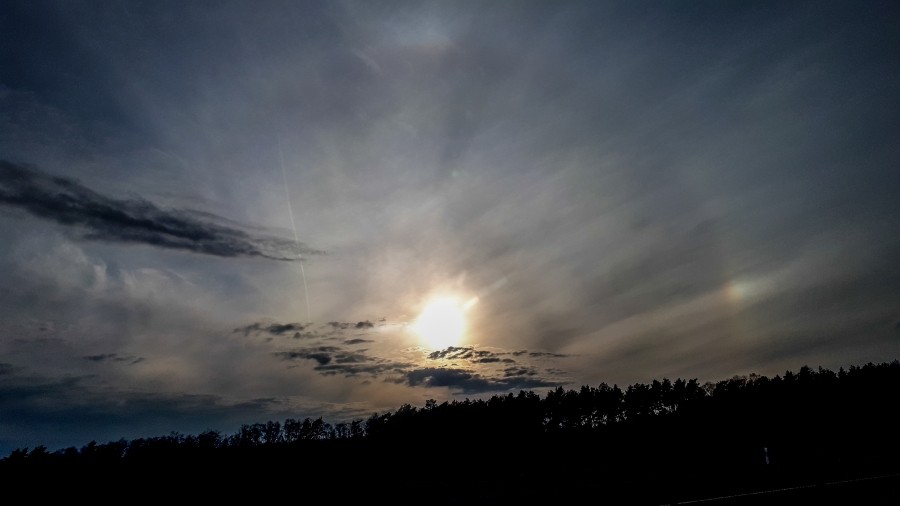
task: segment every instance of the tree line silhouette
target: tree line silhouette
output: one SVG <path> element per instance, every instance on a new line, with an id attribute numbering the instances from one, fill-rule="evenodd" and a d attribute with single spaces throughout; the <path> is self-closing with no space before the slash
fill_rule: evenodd
<path id="1" fill-rule="evenodd" d="M 588 490 L 602 503 L 655 504 L 835 480 L 844 480 L 900 471 L 900 421 L 895 404 L 900 387 L 900 361 L 830 370 L 806 367 L 771 378 L 753 374 L 701 385 L 696 379 L 655 380 L 648 384 L 583 386 L 573 391 L 558 387 L 542 395 L 529 391 L 439 403 L 430 399 L 421 407 L 407 405 L 363 419 L 331 424 L 321 418 L 246 424 L 232 435 L 211 429 L 196 435 L 175 434 L 72 447 L 51 452 L 44 447 L 17 449 L 0 461 L 0 476 L 60 480 L 85 480 L 97 475 L 132 488 L 162 475 L 187 476 L 200 470 L 219 476 L 235 476 L 229 488 L 278 482 L 331 490 L 341 499 L 365 499 L 389 492 L 396 504 L 468 504 L 529 503 L 540 500 L 574 500 Z"/>

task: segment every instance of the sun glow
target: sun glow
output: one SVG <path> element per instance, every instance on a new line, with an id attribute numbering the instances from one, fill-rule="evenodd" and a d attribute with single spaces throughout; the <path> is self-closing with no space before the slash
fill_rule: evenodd
<path id="1" fill-rule="evenodd" d="M 461 303 L 458 299 L 450 297 L 432 299 L 425 307 L 412 326 L 413 330 L 426 345 L 433 349 L 441 349 L 460 344 L 465 334 L 466 328 L 465 311 L 477 302 L 477 298 L 472 299 L 465 303 Z"/>

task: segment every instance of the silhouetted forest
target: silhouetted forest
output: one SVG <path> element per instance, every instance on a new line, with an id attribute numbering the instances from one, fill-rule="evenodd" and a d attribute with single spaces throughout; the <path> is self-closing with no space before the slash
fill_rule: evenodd
<path id="1" fill-rule="evenodd" d="M 900 472 L 900 411 L 896 406 L 900 383 L 900 363 L 896 361 L 834 371 L 806 367 L 771 378 L 755 375 L 702 384 L 695 380 L 654 380 L 649 384 L 584 386 L 574 391 L 559 387 L 543 395 L 524 391 L 480 399 L 410 405 L 350 422 L 331 424 L 321 418 L 248 424 L 232 435 L 211 430 L 195 435 L 176 435 L 97 443 L 50 452 L 44 447 L 17 449 L 0 462 L 0 476 L 8 483 L 40 480 L 48 485 L 41 493 L 89 491 L 90 495 L 121 489 L 142 496 L 164 496 L 175 491 L 207 497 L 249 493 L 258 498 L 288 492 L 298 499 L 324 496 L 334 501 L 361 500 L 399 504 L 475 504 L 572 502 L 587 495 L 591 504 L 659 504 L 890 474 Z M 896 478 L 876 490 L 841 490 L 897 504 Z"/>

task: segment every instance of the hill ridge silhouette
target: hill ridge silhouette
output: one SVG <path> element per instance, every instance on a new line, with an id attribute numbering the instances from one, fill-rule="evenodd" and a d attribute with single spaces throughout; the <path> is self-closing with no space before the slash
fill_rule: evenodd
<path id="1" fill-rule="evenodd" d="M 231 435 L 212 430 L 196 435 L 181 434 L 98 443 L 93 440 L 79 449 L 72 447 L 51 452 L 44 447 L 17 449 L 0 461 L 0 475 L 22 479 L 76 480 L 99 474 L 129 487 L 165 474 L 191 473 L 201 469 L 214 475 L 235 474 L 252 484 L 258 480 L 287 479 L 310 486 L 341 490 L 347 500 L 407 490 L 412 494 L 393 500 L 405 504 L 465 504 L 529 503 L 535 500 L 573 500 L 588 491 L 603 490 L 601 503 L 662 504 L 707 497 L 725 497 L 758 491 L 850 480 L 899 472 L 900 420 L 893 405 L 900 386 L 900 362 L 896 361 L 830 370 L 805 366 L 771 378 L 754 374 L 701 384 L 696 379 L 658 380 L 621 387 L 604 383 L 568 390 L 559 386 L 542 396 L 530 391 L 443 402 L 428 400 L 421 408 L 407 405 L 346 423 L 331 424 L 321 418 L 247 424 Z"/>

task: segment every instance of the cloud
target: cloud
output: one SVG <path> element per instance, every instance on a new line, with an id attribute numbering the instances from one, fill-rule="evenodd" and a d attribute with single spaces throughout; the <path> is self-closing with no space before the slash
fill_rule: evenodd
<path id="1" fill-rule="evenodd" d="M 83 359 L 94 362 L 103 362 L 107 361 L 122 362 L 127 362 L 129 366 L 145 361 L 144 357 L 129 355 L 120 355 L 116 353 L 107 353 L 103 354 L 87 355 L 82 357 Z"/>
<path id="2" fill-rule="evenodd" d="M 0 457 L 26 441 L 37 441 L 51 449 L 69 446 L 80 446 L 92 440 L 100 442 L 167 434 L 173 431 L 195 434 L 207 429 L 234 430 L 242 423 L 248 423 L 286 414 L 287 410 L 277 398 L 254 398 L 246 400 L 230 400 L 217 395 L 174 393 L 151 393 L 103 388 L 96 388 L 87 376 L 49 377 L 33 375 L 9 374 L 0 376 L 0 426 L 5 427 L 0 436 Z"/>
<path id="3" fill-rule="evenodd" d="M 509 355 L 518 357 L 533 358 L 565 358 L 569 356 L 565 354 L 546 352 L 530 352 L 527 350 L 520 350 L 512 352 L 497 352 L 476 349 L 474 346 L 458 347 L 451 346 L 442 350 L 438 350 L 431 353 L 426 357 L 432 360 L 467 360 L 473 363 L 487 364 L 488 363 L 515 363 L 515 360 L 508 358 L 500 358 Z"/>
<path id="4" fill-rule="evenodd" d="M 512 359 L 508 358 L 490 357 L 484 357 L 474 360 L 473 362 L 482 364 L 489 363 L 515 363 L 516 361 Z"/>
<path id="5" fill-rule="evenodd" d="M 565 372 L 547 370 L 548 374 L 542 374 L 528 363 L 518 364 L 512 355 L 520 356 L 522 361 L 527 362 L 533 359 L 553 359 L 567 356 L 557 353 L 479 349 L 474 346 L 453 346 L 431 352 L 423 357 L 428 361 L 449 361 L 453 367 L 423 367 L 424 363 L 413 360 L 414 363 L 391 356 L 379 356 L 368 349 L 352 349 L 337 345 L 321 345 L 301 347 L 286 351 L 274 351 L 273 356 L 285 361 L 314 361 L 313 370 L 325 376 L 335 375 L 380 377 L 384 381 L 416 387 L 432 388 L 445 387 L 460 393 L 475 393 L 534 388 L 565 384 L 557 379 L 565 376 Z M 343 345 L 355 345 L 372 342 L 365 339 L 347 339 Z M 338 331 L 354 326 L 331 321 L 330 326 Z"/>
<path id="6" fill-rule="evenodd" d="M 117 355 L 114 353 L 110 353 L 108 354 L 89 355 L 81 358 L 91 361 L 98 362 L 114 358 Z"/>
<path id="7" fill-rule="evenodd" d="M 512 355 L 517 356 L 522 356 L 526 355 L 533 358 L 539 358 L 543 357 L 550 358 L 565 358 L 569 356 L 569 355 L 557 353 L 545 352 L 530 352 L 527 350 L 520 350 L 512 352 Z"/>
<path id="8" fill-rule="evenodd" d="M 256 236 L 225 223 L 224 219 L 211 214 L 179 209 L 163 209 L 141 198 L 115 199 L 98 193 L 69 178 L 49 175 L 31 167 L 0 160 L 0 204 L 21 209 L 35 216 L 80 230 L 84 239 L 111 242 L 134 243 L 221 257 L 257 257 L 278 260 L 296 260 L 299 254 L 322 254 L 322 252 L 283 238 Z"/>
<path id="9" fill-rule="evenodd" d="M 334 346 L 320 346 L 318 347 L 303 349 L 299 349 L 288 351 L 275 352 L 274 356 L 287 360 L 305 359 L 314 360 L 321 365 L 326 365 L 331 362 L 335 354 L 342 350 Z"/>
<path id="10" fill-rule="evenodd" d="M 364 321 L 359 321 L 356 323 L 349 322 L 329 321 L 326 325 L 330 327 L 335 331 L 340 331 L 352 328 L 359 329 L 365 329 L 374 328 L 375 326 L 370 320 L 366 320 Z M 384 322 L 384 319 L 380 320 Z"/>
<path id="11" fill-rule="evenodd" d="M 558 386 L 560 383 L 538 378 L 530 378 L 519 375 L 497 378 L 486 377 L 479 374 L 461 369 L 451 368 L 422 368 L 405 373 L 405 380 L 411 386 L 438 387 L 446 387 L 461 393 L 483 393 L 497 391 L 528 389 Z"/>
<path id="12" fill-rule="evenodd" d="M 374 328 L 375 324 L 368 320 L 364 320 L 355 323 L 332 321 L 319 325 L 317 329 L 312 329 L 313 324 L 289 323 L 276 323 L 256 322 L 233 329 L 233 333 L 241 333 L 245 336 L 264 333 L 281 336 L 290 334 L 295 339 L 317 339 L 330 340 L 337 339 L 347 330 L 362 330 Z M 344 340 L 344 344 L 359 344 L 375 342 L 369 339 L 357 338 Z"/>
<path id="13" fill-rule="evenodd" d="M 448 358 L 454 358 L 464 353 L 468 353 L 468 348 L 449 347 L 442 350 L 438 350 L 433 352 L 428 355 L 428 358 L 434 360 Z M 457 352 L 458 349 L 461 352 Z"/>
<path id="14" fill-rule="evenodd" d="M 529 352 L 528 355 L 534 358 L 542 357 L 555 358 L 564 358 L 569 356 L 565 354 L 546 352 Z"/>
<path id="15" fill-rule="evenodd" d="M 293 337 L 297 338 L 306 336 L 307 335 L 298 333 L 307 327 L 299 323 L 289 323 L 281 324 L 275 323 L 267 325 L 258 322 L 241 327 L 236 328 L 233 332 L 241 332 L 246 336 L 252 332 L 256 333 L 261 332 L 267 332 L 274 335 L 282 335 L 293 332 Z"/>
<path id="16" fill-rule="evenodd" d="M 273 324 L 266 328 L 265 330 L 272 334 L 281 335 L 290 332 L 296 332 L 304 330 L 304 326 L 298 323 L 287 323 L 285 324 Z"/>
<path id="17" fill-rule="evenodd" d="M 515 377 L 530 376 L 534 376 L 538 373 L 534 368 L 528 367 L 523 367 L 517 366 L 515 367 L 508 367 L 503 370 L 504 377 Z"/>
<path id="18" fill-rule="evenodd" d="M 473 357 L 474 347 L 455 347 L 451 346 L 442 350 L 435 351 L 429 354 L 428 358 L 433 360 L 444 359 L 467 359 Z"/>
<path id="19" fill-rule="evenodd" d="M 317 346 L 319 347 L 299 348 L 294 350 L 274 352 L 274 356 L 286 360 L 314 360 L 317 364 L 313 369 L 326 376 L 335 375 L 342 375 L 346 377 L 352 377 L 361 375 L 378 376 L 384 374 L 391 374 L 400 373 L 411 368 L 413 364 L 395 361 L 369 355 L 365 349 L 359 350 L 348 350 L 335 346 Z"/>

